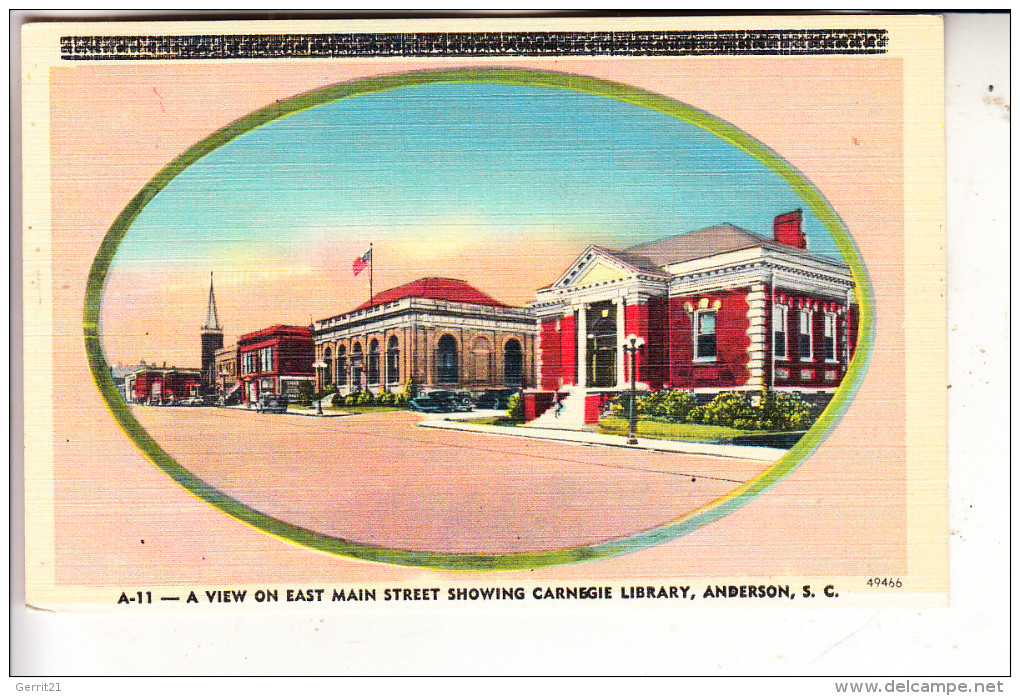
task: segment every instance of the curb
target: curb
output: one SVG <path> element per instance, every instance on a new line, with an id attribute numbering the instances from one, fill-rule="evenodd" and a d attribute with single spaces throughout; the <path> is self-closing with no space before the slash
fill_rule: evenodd
<path id="1" fill-rule="evenodd" d="M 697 442 L 667 441 L 645 438 L 636 445 L 601 439 L 614 437 L 597 434 L 587 434 L 582 431 L 561 431 L 549 429 L 526 429 L 513 427 L 480 425 L 437 419 L 426 419 L 417 424 L 418 427 L 498 435 L 512 437 L 564 442 L 587 446 L 599 446 L 638 450 L 721 457 L 773 463 L 787 454 L 788 450 L 775 448 L 732 445 L 721 445 Z"/>

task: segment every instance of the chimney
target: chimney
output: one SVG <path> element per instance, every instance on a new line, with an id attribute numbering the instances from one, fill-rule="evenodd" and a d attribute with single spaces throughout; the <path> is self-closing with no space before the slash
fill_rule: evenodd
<path id="1" fill-rule="evenodd" d="M 802 224 L 802 210 L 798 209 L 794 211 L 776 216 L 773 223 L 774 241 L 790 246 L 802 249 L 807 249 L 806 239 L 803 233 Z"/>

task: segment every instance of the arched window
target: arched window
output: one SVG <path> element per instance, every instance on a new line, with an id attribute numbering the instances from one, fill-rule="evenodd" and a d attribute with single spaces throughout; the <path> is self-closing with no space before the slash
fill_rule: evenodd
<path id="1" fill-rule="evenodd" d="M 347 382 L 347 364 L 346 347 L 341 345 L 337 347 L 336 362 L 336 383 L 341 386 L 346 386 Z"/>
<path id="2" fill-rule="evenodd" d="M 396 384 L 400 382 L 399 365 L 399 350 L 397 336 L 392 336 L 388 339 L 386 353 L 386 384 Z"/>
<path id="3" fill-rule="evenodd" d="M 354 342 L 351 352 L 351 359 L 352 381 L 355 389 L 360 389 L 362 385 L 363 369 L 364 367 L 362 349 L 360 342 Z"/>
<path id="4" fill-rule="evenodd" d="M 374 385 L 379 383 L 380 372 L 379 351 L 379 340 L 373 339 L 370 344 L 369 350 L 368 371 L 368 383 Z"/>
<path id="5" fill-rule="evenodd" d="M 436 374 L 437 382 L 441 384 L 456 384 L 458 381 L 458 367 L 457 344 L 456 339 L 452 336 L 448 334 L 444 334 L 439 340 L 436 355 Z"/>
<path id="6" fill-rule="evenodd" d="M 324 387 L 332 382 L 331 376 L 332 348 L 326 347 L 323 354 L 323 362 L 325 366 L 323 369 L 323 378 L 322 385 Z"/>
<path id="7" fill-rule="evenodd" d="M 511 339 L 506 342 L 504 349 L 504 381 L 507 386 L 521 386 L 523 379 L 523 355 L 520 342 L 515 339 Z"/>
<path id="8" fill-rule="evenodd" d="M 471 377 L 474 382 L 488 384 L 492 378 L 492 349 L 489 341 L 486 337 L 478 336 L 472 343 L 470 359 L 471 365 Z"/>

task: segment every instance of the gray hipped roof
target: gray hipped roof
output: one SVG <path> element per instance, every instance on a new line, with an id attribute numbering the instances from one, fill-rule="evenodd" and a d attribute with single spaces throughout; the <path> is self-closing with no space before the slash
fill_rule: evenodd
<path id="1" fill-rule="evenodd" d="M 613 256 L 631 265 L 644 270 L 656 271 L 668 265 L 755 247 L 763 247 L 816 256 L 809 251 L 797 249 L 753 233 L 725 222 L 724 224 L 644 244 L 633 246 L 620 251 L 604 250 Z"/>

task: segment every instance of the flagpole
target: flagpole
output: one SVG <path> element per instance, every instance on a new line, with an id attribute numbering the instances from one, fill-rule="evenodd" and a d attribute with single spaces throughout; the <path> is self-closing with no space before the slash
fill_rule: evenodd
<path id="1" fill-rule="evenodd" d="M 370 308 L 374 304 L 373 281 L 373 276 L 374 254 L 372 248 L 372 243 L 370 243 L 369 257 L 370 263 Z"/>

